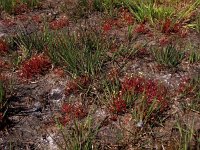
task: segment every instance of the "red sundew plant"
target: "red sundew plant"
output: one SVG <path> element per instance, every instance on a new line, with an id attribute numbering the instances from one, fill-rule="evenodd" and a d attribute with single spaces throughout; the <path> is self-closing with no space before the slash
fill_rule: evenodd
<path id="1" fill-rule="evenodd" d="M 90 81 L 89 77 L 87 75 L 83 75 L 75 79 L 75 82 L 79 84 L 81 86 L 86 86 Z"/>
<path id="2" fill-rule="evenodd" d="M 149 53 L 145 45 L 140 44 L 136 44 L 134 47 L 136 50 L 136 56 L 140 58 L 142 58 L 147 55 L 149 54 Z"/>
<path id="3" fill-rule="evenodd" d="M 12 21 L 14 20 L 8 19 L 4 19 L 2 22 L 4 26 L 8 27 L 12 27 L 12 26 L 16 25 L 16 22 Z"/>
<path id="4" fill-rule="evenodd" d="M 135 76 L 137 77 L 126 78 L 122 84 L 122 92 L 123 94 L 127 92 L 129 92 L 134 95 L 135 94 L 145 94 L 147 98 L 147 102 L 150 103 L 155 99 L 160 102 L 163 103 L 166 95 L 166 89 L 162 86 L 158 84 L 159 83 L 150 79 L 144 79 L 146 78 Z"/>
<path id="5" fill-rule="evenodd" d="M 117 114 L 113 114 L 108 118 L 112 121 L 117 121 L 118 117 Z"/>
<path id="6" fill-rule="evenodd" d="M 18 15 L 17 18 L 18 19 L 21 21 L 26 21 L 30 18 L 26 15 Z"/>
<path id="7" fill-rule="evenodd" d="M 189 78 L 185 77 L 187 78 L 183 78 L 181 82 L 178 87 L 177 93 L 180 95 L 185 96 L 183 95 L 188 95 L 188 94 L 192 96 L 195 96 L 198 92 L 196 94 L 196 90 L 200 90 L 197 88 L 199 87 L 198 84 L 199 81 L 197 81 L 194 79 Z"/>
<path id="8" fill-rule="evenodd" d="M 119 19 L 108 19 L 103 23 L 102 28 L 103 32 L 106 33 L 110 31 L 113 27 L 119 27 L 120 25 Z"/>
<path id="9" fill-rule="evenodd" d="M 18 15 L 22 14 L 28 11 L 29 11 L 29 9 L 27 5 L 28 4 L 20 4 L 22 5 L 17 5 L 14 9 L 14 13 Z"/>
<path id="10" fill-rule="evenodd" d="M 170 32 L 171 24 L 171 20 L 170 19 L 166 19 L 163 25 L 162 30 L 163 33 L 169 33 Z"/>
<path id="11" fill-rule="evenodd" d="M 49 58 L 42 54 L 34 56 L 32 58 L 24 62 L 21 67 L 20 72 L 20 76 L 23 78 L 31 78 L 36 75 L 41 74 L 46 70 L 50 68 L 51 67 L 51 63 L 49 59 Z"/>
<path id="12" fill-rule="evenodd" d="M 71 113 L 73 110 L 73 105 L 69 103 L 64 103 L 62 106 L 61 112 L 62 111 L 64 113 Z"/>
<path id="13" fill-rule="evenodd" d="M 80 87 L 87 86 L 87 85 L 90 81 L 88 76 L 81 76 L 73 80 L 68 82 L 66 88 L 65 95 L 68 96 L 73 93 L 77 93 L 80 88 Z"/>
<path id="14" fill-rule="evenodd" d="M 144 91 L 147 96 L 147 102 L 151 103 L 154 99 L 158 100 L 159 102 L 163 102 L 165 98 L 166 92 L 164 87 L 158 86 L 160 85 L 156 82 L 152 80 L 147 80 L 145 84 L 145 91 Z"/>
<path id="15" fill-rule="evenodd" d="M 64 77 L 65 75 L 65 73 L 63 69 L 61 68 L 55 68 L 53 71 L 54 74 L 59 77 Z"/>
<path id="16" fill-rule="evenodd" d="M 143 22 L 142 24 L 140 24 L 137 26 L 136 27 L 134 31 L 137 33 L 145 34 L 149 31 L 148 30 Z"/>
<path id="17" fill-rule="evenodd" d="M 70 116 L 73 111 L 73 105 L 69 103 L 64 103 L 61 108 L 62 116 L 63 117 L 59 117 L 59 121 L 62 125 L 66 125 L 69 121 L 70 122 L 72 116 Z"/>
<path id="18" fill-rule="evenodd" d="M 70 121 L 75 118 L 79 119 L 83 119 L 87 114 L 87 112 L 84 107 L 80 104 L 75 104 L 65 103 L 62 105 L 61 112 L 63 113 L 63 117 L 59 118 L 61 123 L 64 125 L 65 125 Z"/>
<path id="19" fill-rule="evenodd" d="M 65 95 L 68 96 L 73 93 L 76 93 L 77 92 L 79 88 L 78 84 L 74 81 L 69 81 L 67 84 L 65 91 Z"/>
<path id="20" fill-rule="evenodd" d="M 114 99 L 112 104 L 110 108 L 110 110 L 114 113 L 121 114 L 126 112 L 127 105 L 125 100 L 123 100 L 120 96 Z"/>
<path id="21" fill-rule="evenodd" d="M 167 91 L 165 87 L 156 81 L 142 77 L 138 76 L 134 76 L 136 77 L 126 77 L 123 82 L 121 82 L 120 90 L 111 103 L 110 107 L 109 107 L 112 113 L 117 114 L 123 114 L 129 111 L 133 116 L 137 122 L 142 122 L 142 124 L 151 123 L 155 123 L 155 120 L 159 118 L 155 117 L 159 114 L 163 114 L 164 109 L 165 111 L 168 105 L 167 98 Z"/>
<path id="22" fill-rule="evenodd" d="M 113 26 L 111 21 L 107 21 L 103 24 L 102 29 L 104 33 L 105 33 L 109 32 L 112 28 L 112 26 Z"/>
<path id="23" fill-rule="evenodd" d="M 123 22 L 124 22 L 128 25 L 132 25 L 134 23 L 134 19 L 132 14 L 126 9 L 122 8 L 120 11 L 120 17 L 121 17 Z"/>
<path id="24" fill-rule="evenodd" d="M 65 114 L 64 116 L 58 118 L 59 122 L 64 126 L 68 123 L 69 123 L 71 119 L 69 114 Z"/>
<path id="25" fill-rule="evenodd" d="M 197 76 L 191 78 L 187 77 L 183 77 L 180 84 L 179 85 L 177 91 L 176 96 L 178 96 L 178 99 L 181 100 L 181 105 L 182 103 L 183 108 L 190 109 L 195 111 L 200 112 L 199 97 L 200 99 L 200 76 L 197 75 Z"/>
<path id="26" fill-rule="evenodd" d="M 133 16 L 127 11 L 124 10 L 119 13 L 121 13 L 118 19 L 109 19 L 104 22 L 102 26 L 102 29 L 104 33 L 106 33 L 110 31 L 113 27 L 119 27 L 119 28 L 124 26 L 125 25 L 132 25 L 134 22 Z"/>
<path id="27" fill-rule="evenodd" d="M 175 23 L 172 28 L 171 31 L 171 32 L 176 33 L 178 33 L 179 32 L 181 28 L 181 24 L 179 23 Z"/>
<path id="28" fill-rule="evenodd" d="M 69 20 L 65 17 L 61 17 L 63 18 L 60 18 L 51 22 L 50 24 L 50 28 L 54 30 L 57 30 L 69 25 Z"/>
<path id="29" fill-rule="evenodd" d="M 0 40 L 0 54 L 3 53 L 7 53 L 8 51 L 8 46 L 6 42 L 1 39 Z"/>
<path id="30" fill-rule="evenodd" d="M 134 93 L 142 93 L 144 90 L 144 85 L 145 79 L 141 77 L 133 77 L 131 78 L 125 78 L 124 82 L 122 84 L 122 92 L 125 93 L 126 91 Z"/>
<path id="31" fill-rule="evenodd" d="M 171 33 L 178 33 L 182 30 L 182 26 L 181 23 L 174 23 L 174 25 L 170 19 L 166 19 L 164 23 L 163 24 L 162 29 L 162 33 L 170 34 Z"/>
<path id="32" fill-rule="evenodd" d="M 74 108 L 73 115 L 74 113 L 75 118 L 81 119 L 84 118 L 87 114 L 87 113 L 82 105 L 75 105 Z"/>
<path id="33" fill-rule="evenodd" d="M 124 19 L 128 25 L 132 25 L 134 21 L 134 20 L 131 14 L 129 13 L 125 13 L 124 15 Z"/>
<path id="34" fill-rule="evenodd" d="M 31 17 L 33 21 L 37 23 L 41 23 L 42 21 L 42 20 L 41 16 L 37 15 L 35 15 Z"/>

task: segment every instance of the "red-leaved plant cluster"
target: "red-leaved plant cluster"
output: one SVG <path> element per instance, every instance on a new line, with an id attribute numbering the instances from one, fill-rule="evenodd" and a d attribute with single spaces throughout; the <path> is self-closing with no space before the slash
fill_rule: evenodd
<path id="1" fill-rule="evenodd" d="M 122 114 L 126 112 L 127 109 L 127 105 L 125 100 L 122 100 L 124 99 L 120 96 L 119 96 L 115 98 L 114 99 L 111 106 L 110 107 L 111 112 L 118 114 Z"/>
<path id="2" fill-rule="evenodd" d="M 178 87 L 177 94 L 180 95 L 184 96 L 187 95 L 192 97 L 199 93 L 200 89 L 199 88 L 199 81 L 188 77 L 183 77 L 185 78 L 182 78 L 181 82 Z"/>
<path id="3" fill-rule="evenodd" d="M 127 10 L 129 9 L 121 8 L 119 10 L 120 22 L 121 22 L 127 25 L 132 25 L 134 23 L 134 19 L 132 14 Z"/>
<path id="4" fill-rule="evenodd" d="M 123 27 L 127 25 L 131 25 L 135 22 L 134 21 L 133 15 L 126 9 L 123 8 L 119 9 L 119 11 L 118 18 L 116 19 L 109 19 L 104 22 L 102 26 L 102 29 L 104 33 L 106 33 L 110 31 L 113 27 Z"/>
<path id="5" fill-rule="evenodd" d="M 137 25 L 135 28 L 134 32 L 142 34 L 145 34 L 149 32 L 149 30 L 146 26 L 145 23 L 140 23 L 142 24 Z"/>
<path id="6" fill-rule="evenodd" d="M 51 22 L 50 23 L 50 28 L 53 30 L 57 30 L 69 25 L 69 21 L 66 17 L 62 17 L 58 19 Z"/>
<path id="7" fill-rule="evenodd" d="M 115 98 L 114 99 L 110 107 L 112 112 L 119 114 L 124 113 L 129 106 L 126 100 L 126 97 L 127 93 L 130 95 L 137 97 L 138 95 L 142 95 L 145 96 L 145 99 L 144 99 L 149 106 L 156 100 L 157 103 L 163 108 L 164 108 L 167 106 L 166 95 L 167 91 L 165 87 L 156 81 L 149 79 L 147 79 L 143 77 L 142 77 L 137 76 L 133 77 L 128 78 L 127 76 L 121 84 L 121 90 L 117 97 Z"/>
<path id="8" fill-rule="evenodd" d="M 39 74 L 45 74 L 43 73 L 51 67 L 51 63 L 48 57 L 43 54 L 39 54 L 34 56 L 28 60 L 24 62 L 23 63 L 20 69 L 20 77 L 25 78 L 31 78 Z"/>
<path id="9" fill-rule="evenodd" d="M 59 118 L 60 123 L 63 125 L 65 125 L 70 121 L 75 118 L 80 119 L 84 118 L 87 114 L 87 112 L 83 105 L 82 104 L 78 104 L 64 103 L 62 106 L 61 111 L 63 115 L 61 118 Z"/>
<path id="10" fill-rule="evenodd" d="M 65 73 L 63 69 L 61 68 L 55 68 L 53 71 L 54 74 L 58 77 L 64 77 L 65 75 Z"/>
<path id="11" fill-rule="evenodd" d="M 114 20 L 107 20 L 103 23 L 102 28 L 103 32 L 106 33 L 110 31 L 116 23 L 116 21 Z"/>
<path id="12" fill-rule="evenodd" d="M 39 15 L 35 15 L 30 18 L 36 23 L 41 23 L 42 21 L 42 17 Z"/>
<path id="13" fill-rule="evenodd" d="M 23 15 L 19 15 L 15 17 L 22 22 L 27 21 L 29 18 L 30 17 L 25 14 L 21 14 Z"/>
<path id="14" fill-rule="evenodd" d="M 4 19 L 3 21 L 2 19 L 2 24 L 6 27 L 11 27 L 17 24 L 16 23 L 13 19 Z"/>
<path id="15" fill-rule="evenodd" d="M 165 87 L 161 85 L 156 81 L 150 79 L 146 79 L 143 77 L 136 76 L 136 77 L 127 78 L 127 76 L 125 79 L 122 84 L 122 94 L 126 92 L 131 92 L 133 94 L 145 94 L 147 97 L 147 102 L 150 103 L 155 99 L 162 103 L 162 102 L 166 102 L 163 100 L 165 100 L 166 92 L 167 92 Z"/>
<path id="16" fill-rule="evenodd" d="M 77 77 L 77 78 L 73 80 L 68 82 L 66 87 L 65 94 L 67 96 L 68 96 L 73 93 L 73 94 L 77 93 L 80 88 L 80 87 L 87 86 L 90 80 L 88 76 L 84 75 L 83 75 L 79 77 Z"/>
<path id="17" fill-rule="evenodd" d="M 168 34 L 172 32 L 176 33 L 180 30 L 180 26 L 181 27 L 179 23 L 172 24 L 172 21 L 170 19 L 166 19 L 164 23 L 163 22 L 162 31 L 164 33 L 168 33 Z"/>
<path id="18" fill-rule="evenodd" d="M 28 4 L 25 4 L 21 3 L 23 4 L 19 4 L 15 6 L 14 11 L 15 14 L 20 15 L 24 13 L 29 11 L 29 9 L 27 5 Z"/>
<path id="19" fill-rule="evenodd" d="M 162 32 L 166 34 L 175 33 L 179 35 L 179 36 L 183 38 L 187 36 L 187 30 L 183 28 L 183 25 L 181 23 L 177 22 L 178 23 L 173 23 L 170 19 L 166 19 L 162 24 L 163 24 L 162 28 Z"/>

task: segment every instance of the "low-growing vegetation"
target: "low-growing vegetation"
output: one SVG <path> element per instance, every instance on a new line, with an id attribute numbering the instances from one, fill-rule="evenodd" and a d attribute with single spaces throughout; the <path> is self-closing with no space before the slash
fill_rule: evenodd
<path id="1" fill-rule="evenodd" d="M 146 1 L 134 0 L 56 0 L 52 1 L 42 0 L 0 0 L 0 107 L 0 149 L 31 149 L 94 150 L 121 149 L 125 150 L 136 149 L 166 149 L 179 150 L 199 149 L 200 143 L 200 108 L 200 39 L 200 0 L 152 0 Z"/>
<path id="2" fill-rule="evenodd" d="M 39 2 L 39 0 L 0 0 L 0 5 L 2 9 L 9 13 L 14 13 L 19 14 L 17 13 L 22 13 L 28 10 L 29 7 L 32 8 L 37 6 Z"/>

